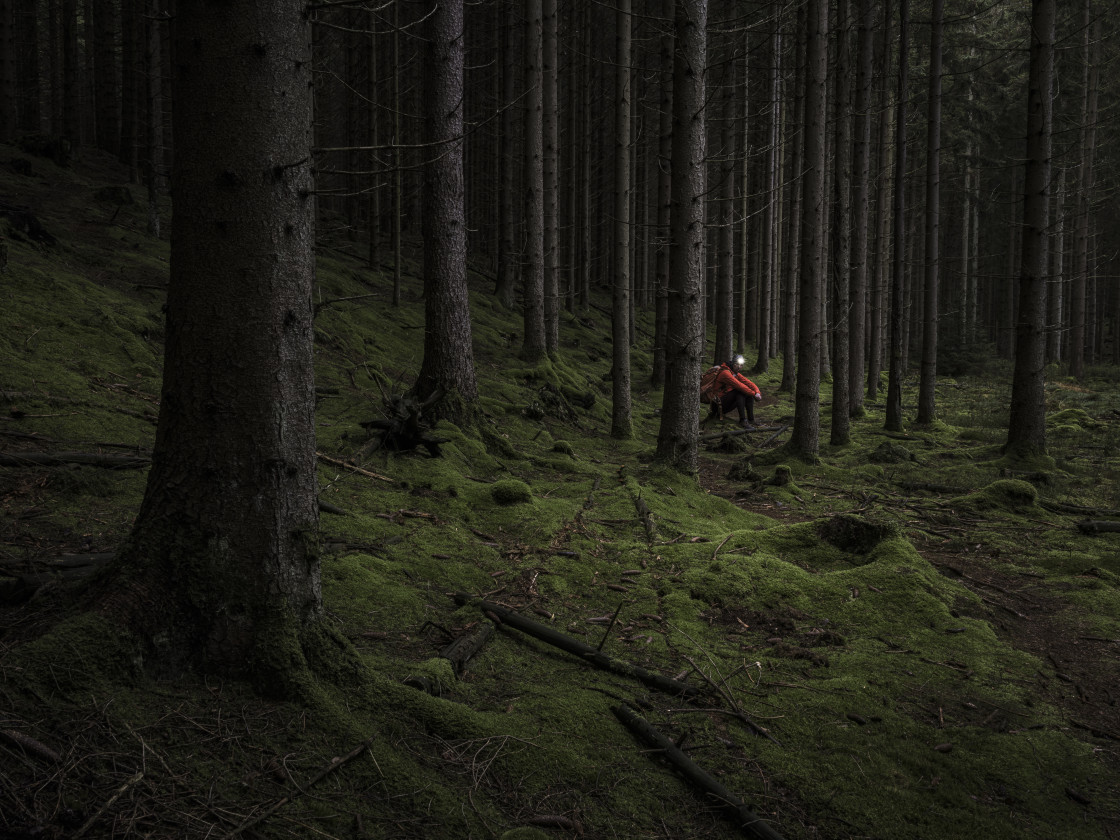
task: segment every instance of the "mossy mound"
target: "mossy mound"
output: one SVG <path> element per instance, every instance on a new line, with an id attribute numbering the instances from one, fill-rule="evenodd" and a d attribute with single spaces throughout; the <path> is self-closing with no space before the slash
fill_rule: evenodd
<path id="1" fill-rule="evenodd" d="M 978 512 L 998 510 L 1014 513 L 1021 513 L 1036 507 L 1038 499 L 1038 491 L 1030 482 L 1017 479 L 1002 479 L 993 482 L 976 492 L 954 499 L 952 503 L 953 508 Z"/>
<path id="2" fill-rule="evenodd" d="M 867 455 L 868 459 L 874 463 L 881 464 L 895 464 L 904 463 L 917 460 L 914 454 L 906 447 L 892 441 L 884 441 L 874 450 Z"/>
<path id="3" fill-rule="evenodd" d="M 897 523 L 846 514 L 839 514 L 826 520 L 819 526 L 818 531 L 822 539 L 841 550 L 857 554 L 867 554 L 883 541 L 901 535 Z"/>
<path id="4" fill-rule="evenodd" d="M 494 501 L 500 505 L 512 505 L 528 503 L 532 501 L 533 496 L 531 488 L 525 482 L 515 479 L 509 479 L 496 482 L 491 486 L 490 494 Z"/>

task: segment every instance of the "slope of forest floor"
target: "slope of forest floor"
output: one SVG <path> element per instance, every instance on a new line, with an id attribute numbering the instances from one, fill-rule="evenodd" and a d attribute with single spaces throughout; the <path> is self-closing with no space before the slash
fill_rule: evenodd
<path id="1" fill-rule="evenodd" d="M 4 168 L 15 149 L 0 146 L 0 203 L 26 209 L 0 217 L 10 262 L 0 282 L 0 838 L 725 838 L 743 836 L 752 813 L 785 838 L 1120 838 L 1120 534 L 1086 522 L 1120 523 L 1120 371 L 1100 368 L 1082 385 L 1052 373 L 1047 388 L 1048 459 L 1025 465 L 1002 457 L 1011 371 L 995 361 L 969 378 L 940 380 L 938 423 L 886 435 L 879 401 L 870 400 L 846 447 L 824 446 L 816 465 L 785 457 L 793 399 L 779 391 L 780 361 L 754 378 L 764 391 L 759 431 L 725 436 L 706 428 L 700 480 L 664 469 L 652 459 L 662 394 L 635 382 L 633 439 L 610 439 L 610 326 L 598 309 L 564 316 L 557 359 L 528 366 L 515 358 L 521 316 L 499 306 L 483 277 L 470 278 L 481 415 L 474 426 L 437 425 L 443 453 L 389 451 L 367 427 L 416 376 L 422 355 L 423 304 L 415 265 L 405 265 L 403 304 L 390 306 L 391 272 L 369 271 L 355 242 L 324 241 L 319 249 L 316 330 L 324 616 L 339 649 L 322 653 L 314 690 L 299 704 L 204 676 L 155 683 L 138 671 L 119 627 L 80 608 L 83 579 L 107 573 L 139 506 L 158 404 L 167 243 L 149 236 L 115 165 L 96 155 L 66 171 L 34 158 L 30 175 Z M 732 809 L 694 784 L 701 771 L 742 807 Z M 649 322 L 641 321 L 634 368 L 649 356 Z M 826 440 L 831 389 L 826 377 L 820 401 Z M 638 715 L 672 744 L 631 728 Z M 667 759 L 677 752 L 694 762 L 690 776 Z M 478 651 L 459 663 L 454 648 L 470 641 Z M 569 639 L 566 651 L 527 631 Z"/>

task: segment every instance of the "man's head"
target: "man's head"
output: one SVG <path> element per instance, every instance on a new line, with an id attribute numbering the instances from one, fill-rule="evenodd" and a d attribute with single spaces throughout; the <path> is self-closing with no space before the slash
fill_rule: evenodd
<path id="1" fill-rule="evenodd" d="M 743 356 L 737 353 L 729 362 L 728 365 L 733 371 L 737 373 L 741 370 L 745 360 Z"/>

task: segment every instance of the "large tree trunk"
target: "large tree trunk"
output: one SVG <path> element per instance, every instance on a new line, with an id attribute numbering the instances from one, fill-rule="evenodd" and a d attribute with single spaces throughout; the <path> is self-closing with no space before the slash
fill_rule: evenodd
<path id="1" fill-rule="evenodd" d="M 424 105 L 425 144 L 439 153 L 428 156 L 424 171 L 422 228 L 424 245 L 425 326 L 424 356 L 415 390 L 423 401 L 441 390 L 449 396 L 434 408 L 436 414 L 462 423 L 470 409 L 462 403 L 474 403 L 478 395 L 474 363 L 466 272 L 467 254 L 463 164 L 464 80 L 463 0 L 442 0 L 425 19 Z"/>
<path id="2" fill-rule="evenodd" d="M 805 126 L 802 195 L 801 266 L 799 287 L 800 307 L 794 423 L 790 443 L 791 450 L 802 458 L 815 459 L 818 453 L 820 428 L 819 401 L 824 251 L 820 244 L 824 232 L 826 167 L 828 36 L 828 12 L 826 0 L 809 0 L 805 20 Z"/>
<path id="3" fill-rule="evenodd" d="M 678 0 L 675 18 L 676 43 L 674 48 L 671 235 L 670 258 L 669 320 L 666 338 L 667 376 L 657 450 L 658 457 L 682 472 L 691 473 L 698 469 L 698 413 L 699 381 L 704 344 L 702 316 L 705 172 L 706 143 L 704 81 L 707 60 L 707 0 Z"/>
<path id="4" fill-rule="evenodd" d="M 925 240 L 925 276 L 923 318 L 923 335 L 917 423 L 930 424 L 935 420 L 938 335 L 938 310 L 940 255 L 940 170 L 942 42 L 943 0 L 933 0 L 930 45 L 927 134 Z"/>
<path id="5" fill-rule="evenodd" d="M 1006 450 L 1017 455 L 1045 455 L 1045 290 L 1049 233 L 1048 228 L 1051 164 L 1054 52 L 1056 0 L 1033 0 L 1030 30 L 1030 63 L 1027 112 L 1027 140 L 1022 228 L 1022 255 L 1019 280 L 1019 303 L 1016 330 L 1016 350 L 1011 399 L 1011 410 Z"/>
<path id="6" fill-rule="evenodd" d="M 614 219 L 614 274 L 612 288 L 612 416 L 611 435 L 616 438 L 629 438 L 632 434 L 630 348 L 630 289 L 631 285 L 630 212 L 631 175 L 630 158 L 631 94 L 631 17 L 630 0 L 617 0 L 616 21 L 615 162 Z"/>
<path id="7" fill-rule="evenodd" d="M 258 0 L 239 4 L 211 3 L 180 7 L 176 20 L 175 194 L 165 360 L 159 421 L 145 498 L 116 575 L 102 595 L 102 608 L 127 620 L 141 640 L 145 667 L 156 674 L 173 674 L 192 667 L 236 675 L 251 674 L 273 689 L 293 665 L 291 641 L 315 620 L 321 610 L 314 416 L 312 298 L 313 263 L 312 182 L 309 163 L 311 67 L 308 25 L 299 0 Z"/>

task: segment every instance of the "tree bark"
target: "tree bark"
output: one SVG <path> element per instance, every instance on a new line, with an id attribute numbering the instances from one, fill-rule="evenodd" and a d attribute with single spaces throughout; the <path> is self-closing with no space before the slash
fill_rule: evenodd
<path id="1" fill-rule="evenodd" d="M 447 394 L 433 409 L 434 416 L 444 416 L 460 424 L 469 418 L 470 406 L 478 397 L 473 351 L 467 280 L 467 252 L 463 164 L 464 96 L 464 23 L 463 0 L 441 0 L 425 19 L 424 104 L 425 145 L 431 149 L 425 167 L 422 224 L 424 253 L 425 324 L 424 357 L 415 389 L 422 403 L 439 391 Z"/>
<path id="2" fill-rule="evenodd" d="M 833 354 L 833 396 L 831 417 L 830 442 L 833 446 L 846 445 L 850 439 L 849 334 L 851 316 L 852 250 L 851 232 L 852 164 L 852 125 L 850 25 L 849 0 L 839 0 L 837 16 L 838 24 L 835 81 L 836 102 L 835 107 L 833 202 L 835 217 L 831 225 L 833 247 L 832 266 L 832 282 L 834 307 Z"/>
<path id="3" fill-rule="evenodd" d="M 264 688 L 282 689 L 294 662 L 289 644 L 317 621 L 321 606 L 317 536 L 318 521 L 314 415 L 312 301 L 313 259 L 312 180 L 310 172 L 310 31 L 299 0 L 257 0 L 236 5 L 181 6 L 176 19 L 175 134 L 178 140 L 174 174 L 175 196 L 165 359 L 159 421 L 145 498 L 114 578 L 101 594 L 101 609 L 126 619 L 141 641 L 145 667 L 154 674 L 172 675 L 192 667 L 226 674 L 255 676 Z"/>
<path id="4" fill-rule="evenodd" d="M 893 263 L 891 279 L 890 322 L 889 344 L 890 358 L 885 424 L 886 431 L 902 431 L 902 382 L 904 375 L 904 342 L 906 249 L 905 245 L 906 135 L 906 118 L 908 91 L 909 0 L 901 0 L 899 23 L 899 62 L 895 116 L 895 133 L 894 144 L 895 158 L 893 212 Z"/>
<path id="5" fill-rule="evenodd" d="M 666 337 L 669 315 L 668 307 L 670 278 L 669 259 L 671 196 L 671 166 L 673 75 L 673 32 L 670 23 L 665 23 L 666 29 L 659 40 L 659 112 L 658 135 L 657 217 L 655 328 L 651 387 L 663 388 L 666 382 Z M 662 15 L 666 21 L 672 21 L 675 0 L 662 0 Z"/>
<path id="6" fill-rule="evenodd" d="M 543 0 L 542 11 L 542 115 L 543 181 L 543 285 L 545 340 L 545 349 L 549 355 L 555 355 L 559 347 L 559 298 L 558 259 L 560 230 L 559 221 L 559 141 L 558 118 L 558 35 L 557 0 Z"/>
<path id="7" fill-rule="evenodd" d="M 923 334 L 917 422 L 921 424 L 932 424 L 936 415 L 936 387 L 939 314 L 938 310 L 940 259 L 940 170 L 941 114 L 942 36 L 944 9 L 944 0 L 933 0 L 930 43 L 926 165 L 925 260 L 925 277 L 923 315 Z"/>
<path id="8" fill-rule="evenodd" d="M 872 123 L 871 104 L 873 64 L 874 59 L 871 0 L 857 0 L 858 39 L 857 44 L 857 67 L 852 184 L 852 248 L 848 359 L 849 416 L 856 418 L 863 416 L 864 382 L 867 355 L 868 321 L 867 317 L 869 264 L 870 190 L 871 130 Z"/>
<path id="9" fill-rule="evenodd" d="M 679 0 L 676 8 L 673 87 L 672 190 L 670 260 L 669 320 L 666 338 L 667 375 L 656 456 L 686 474 L 698 470 L 698 414 L 699 382 L 704 344 L 704 325 L 702 319 L 705 171 L 706 145 L 706 119 L 704 105 L 705 76 L 707 65 L 707 0 Z"/>
<path id="10" fill-rule="evenodd" d="M 612 291 L 612 437 L 624 439 L 632 436 L 630 346 L 630 297 L 631 291 L 630 234 L 631 182 L 630 173 L 631 93 L 632 25 L 630 0 L 616 0 L 616 63 L 615 116 L 614 265 Z"/>
<path id="11" fill-rule="evenodd" d="M 1087 325 L 1087 290 L 1089 269 L 1091 196 L 1093 188 L 1098 106 L 1099 68 L 1096 58 L 1100 36 L 1100 20 L 1092 21 L 1092 0 L 1083 0 L 1082 15 L 1082 83 L 1083 87 L 1080 132 L 1080 147 L 1077 190 L 1077 208 L 1073 247 L 1071 281 L 1071 325 L 1069 347 L 1069 362 L 1070 374 L 1080 381 L 1084 381 Z"/>
<path id="12" fill-rule="evenodd" d="M 1022 226 L 1022 254 L 1019 281 L 1015 363 L 1011 397 L 1011 409 L 1006 452 L 1020 456 L 1044 455 L 1046 450 L 1045 433 L 1045 288 L 1048 256 L 1051 153 L 1056 0 L 1033 0 L 1030 30 L 1030 64 L 1027 115 L 1027 139 Z"/>
<path id="13" fill-rule="evenodd" d="M 826 164 L 828 37 L 828 10 L 826 0 L 808 0 L 805 22 L 805 124 L 802 194 L 801 266 L 799 287 L 800 309 L 798 332 L 797 377 L 795 392 L 795 416 L 790 443 L 791 451 L 802 458 L 814 459 L 818 456 L 820 424 L 819 403 L 822 294 L 824 273 L 823 254 L 820 242 L 824 233 Z"/>
<path id="14" fill-rule="evenodd" d="M 14 138 L 18 123 L 17 88 L 17 65 L 18 45 L 15 0 L 0 0 L 0 141 L 8 142 Z"/>
<path id="15" fill-rule="evenodd" d="M 524 91 L 524 224 L 523 279 L 524 293 L 523 308 L 524 334 L 521 355 L 527 362 L 537 362 L 546 356 L 544 289 L 544 208 L 542 53 L 543 49 L 543 18 L 542 0 L 525 0 Z"/>
<path id="16" fill-rule="evenodd" d="M 501 114 L 499 194 L 498 247 L 495 294 L 502 305 L 511 310 L 514 306 L 519 254 L 516 243 L 517 224 L 515 218 L 515 144 L 516 126 L 514 102 L 516 97 L 516 72 L 514 42 L 514 24 L 507 21 L 503 26 L 503 39 L 501 65 L 502 87 Z"/>

